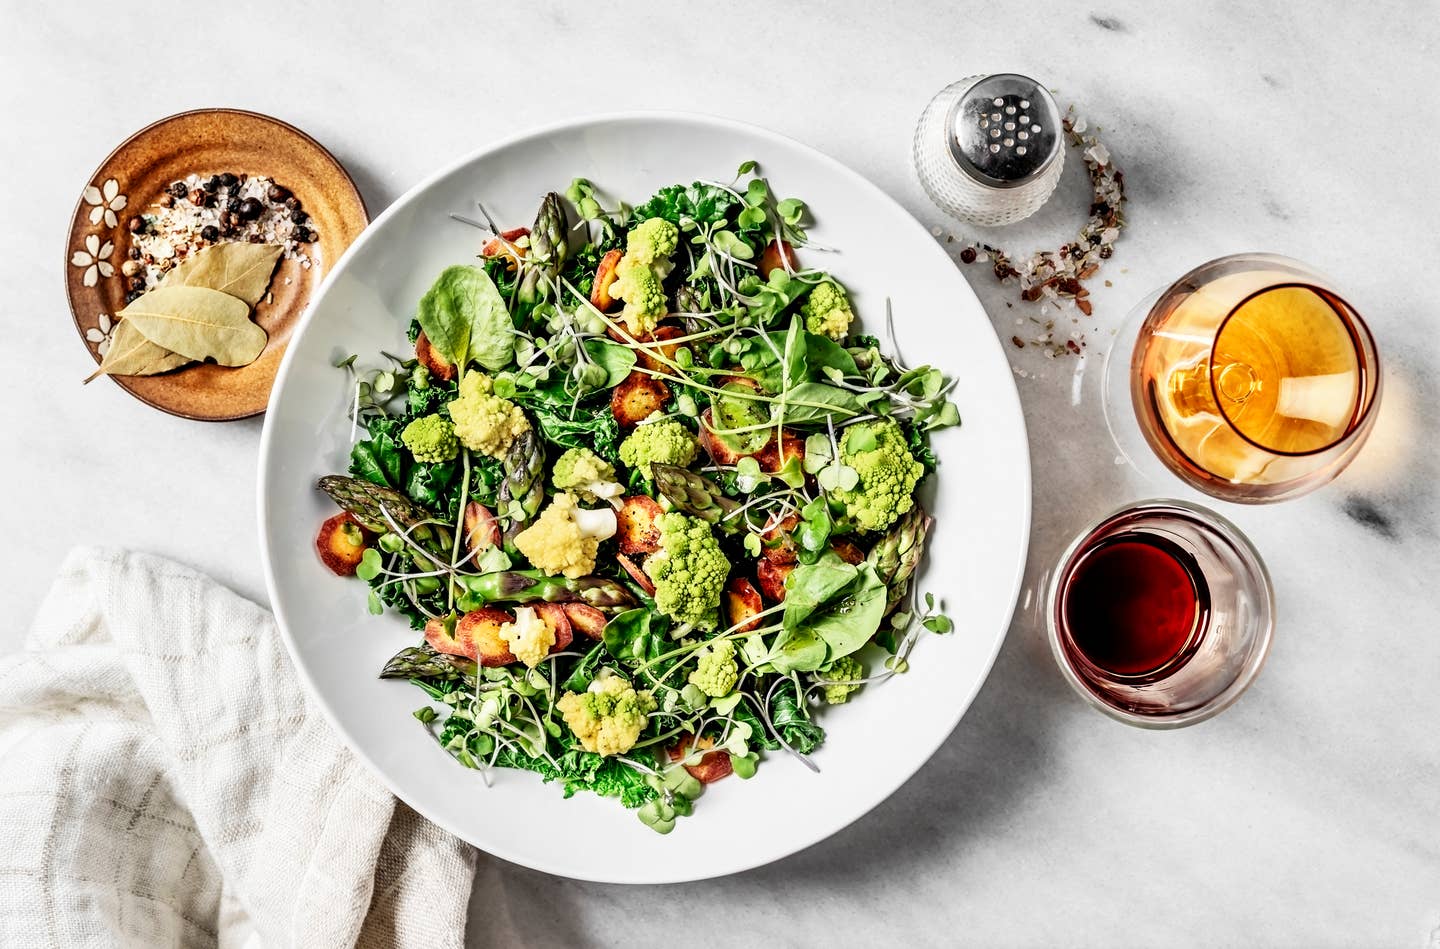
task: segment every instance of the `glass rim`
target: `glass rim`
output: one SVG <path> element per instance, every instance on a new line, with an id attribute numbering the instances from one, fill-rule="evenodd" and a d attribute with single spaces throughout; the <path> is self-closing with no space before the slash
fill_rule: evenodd
<path id="1" fill-rule="evenodd" d="M 1344 443 L 1362 427 L 1377 401 L 1372 393 L 1366 398 L 1367 385 L 1373 378 L 1377 388 L 1380 375 L 1379 353 L 1372 334 L 1356 309 L 1339 293 L 1314 283 L 1288 281 L 1270 285 L 1250 293 L 1235 304 L 1217 326 L 1211 340 L 1206 363 L 1208 385 L 1220 417 L 1236 436 L 1248 444 L 1268 454 L 1280 457 L 1302 458 L 1325 453 Z M 1237 426 L 1221 403 L 1213 371 L 1216 361 L 1219 340 L 1225 329 L 1243 306 L 1263 294 L 1285 288 L 1303 288 L 1333 297 L 1345 312 L 1336 311 L 1358 356 L 1367 343 L 1370 367 L 1366 365 L 1367 360 L 1356 358 L 1360 381 L 1350 421 L 1342 434 L 1320 447 L 1304 451 L 1286 451 L 1270 447 L 1251 438 Z M 1202 267 L 1224 260 L 1260 255 L 1239 254 L 1210 261 Z M 1162 294 L 1161 299 L 1186 277 L 1181 277 Z M 1297 261 L 1292 261 L 1309 270 L 1309 266 Z M 1166 436 L 1175 444 L 1167 429 Z"/>
<path id="2" fill-rule="evenodd" d="M 1152 730 L 1170 730 L 1206 721 L 1229 708 L 1247 691 L 1266 663 L 1273 641 L 1275 622 L 1275 594 L 1269 570 L 1253 543 L 1233 522 L 1213 510 L 1192 502 L 1170 497 L 1157 497 L 1128 502 L 1099 518 L 1076 534 L 1057 559 L 1049 580 L 1045 598 L 1047 638 L 1053 658 L 1067 684 L 1090 706 L 1122 723 Z M 1236 549 L 1256 570 L 1265 608 L 1265 622 L 1257 637 L 1257 644 L 1234 679 L 1212 699 L 1194 708 L 1172 714 L 1148 715 L 1123 709 L 1104 701 L 1078 675 L 1070 658 L 1065 652 L 1057 622 L 1057 611 L 1062 582 L 1083 543 L 1123 515 L 1150 510 L 1162 511 L 1168 509 L 1179 511 Z"/>

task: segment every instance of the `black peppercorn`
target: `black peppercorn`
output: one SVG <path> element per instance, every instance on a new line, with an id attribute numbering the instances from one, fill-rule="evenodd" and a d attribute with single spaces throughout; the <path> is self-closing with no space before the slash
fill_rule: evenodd
<path id="1" fill-rule="evenodd" d="M 190 191 L 188 195 L 189 200 L 194 204 L 198 206 L 208 206 L 211 201 L 211 195 L 200 188 L 195 188 Z"/>
<path id="2" fill-rule="evenodd" d="M 144 232 L 146 225 L 144 218 L 137 215 L 130 218 L 127 223 L 127 228 L 130 233 L 140 234 Z"/>
<path id="3" fill-rule="evenodd" d="M 185 197 L 189 189 L 183 181 L 175 181 L 167 189 L 168 193 L 174 197 Z"/>
<path id="4" fill-rule="evenodd" d="M 286 208 L 292 211 L 298 210 L 302 207 L 302 203 L 292 195 L 290 195 L 284 199 L 284 204 Z"/>
<path id="5" fill-rule="evenodd" d="M 238 177 L 232 173 L 225 173 L 219 176 L 220 184 L 227 188 L 234 188 L 238 183 Z"/>
<path id="6" fill-rule="evenodd" d="M 318 233 L 313 229 L 307 229 L 307 242 L 316 242 L 319 238 Z"/>
<path id="7" fill-rule="evenodd" d="M 290 212 L 289 214 L 291 221 L 298 225 L 303 224 L 308 220 L 309 216 L 305 211 L 297 209 Z"/>
<path id="8" fill-rule="evenodd" d="M 241 221 L 252 221 L 257 219 L 263 212 L 264 208 L 260 201 L 254 198 L 246 198 L 240 202 L 234 213 Z"/>
<path id="9" fill-rule="evenodd" d="M 963 263 L 968 264 L 973 263 L 977 258 L 977 253 L 975 249 L 971 247 L 966 247 L 961 251 L 960 258 Z"/>
<path id="10" fill-rule="evenodd" d="M 232 195 L 227 198 L 226 207 L 225 205 L 227 211 L 234 212 L 238 211 L 241 201 L 239 198 Z"/>
<path id="11" fill-rule="evenodd" d="M 228 230 L 233 227 L 235 219 L 232 210 L 225 210 L 220 213 L 219 218 L 219 225 L 224 230 Z"/>
<path id="12" fill-rule="evenodd" d="M 214 193 L 221 185 L 221 178 L 217 175 L 213 175 L 202 183 L 201 187 L 207 192 Z"/>
<path id="13" fill-rule="evenodd" d="M 203 240 L 213 243 L 219 239 L 220 235 L 219 229 L 214 225 L 208 225 L 201 229 L 200 235 Z"/>
<path id="14" fill-rule="evenodd" d="M 277 204 L 286 202 L 292 195 L 289 189 L 277 184 L 271 184 L 267 191 L 267 196 L 270 201 Z"/>
<path id="15" fill-rule="evenodd" d="M 295 228 L 292 234 L 293 239 L 297 242 L 302 243 L 308 242 L 310 238 L 310 232 L 308 227 L 300 226 Z"/>
<path id="16" fill-rule="evenodd" d="M 136 301 L 142 294 L 138 291 L 131 291 L 126 294 L 125 301 L 127 304 Z"/>
<path id="17" fill-rule="evenodd" d="M 146 282 L 144 276 L 138 274 L 129 278 L 128 285 L 132 291 L 144 291 Z"/>
<path id="18" fill-rule="evenodd" d="M 1113 253 L 1113 247 L 1106 245 L 1100 248 L 1099 254 L 1102 259 L 1108 259 L 1112 257 Z"/>
<path id="19" fill-rule="evenodd" d="M 140 251 L 137 247 L 132 246 L 129 251 L 128 255 L 131 260 L 137 260 L 141 257 Z"/>

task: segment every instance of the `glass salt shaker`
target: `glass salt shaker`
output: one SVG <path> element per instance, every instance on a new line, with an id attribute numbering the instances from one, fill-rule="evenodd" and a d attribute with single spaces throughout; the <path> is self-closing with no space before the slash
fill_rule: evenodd
<path id="1" fill-rule="evenodd" d="M 919 181 L 933 202 L 949 214 L 978 226 L 996 226 L 1020 221 L 1038 210 L 1054 191 L 1063 169 L 1064 153 L 1061 118 L 1050 92 L 1034 80 L 1016 73 L 968 77 L 946 87 L 930 101 L 920 119 L 913 140 L 913 159 Z"/>

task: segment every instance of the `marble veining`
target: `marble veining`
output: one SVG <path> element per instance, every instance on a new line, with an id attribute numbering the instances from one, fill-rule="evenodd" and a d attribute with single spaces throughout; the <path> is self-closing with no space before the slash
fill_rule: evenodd
<path id="1" fill-rule="evenodd" d="M 892 798 L 849 830 L 784 862 L 727 879 L 667 888 L 613 888 L 551 878 L 484 859 L 472 903 L 470 943 L 476 945 L 1440 946 L 1440 636 L 1435 635 L 1434 565 L 1440 561 L 1440 319 L 1435 306 L 1440 18 L 1425 0 L 1322 1 L 1280 13 L 1262 6 L 1112 1 L 1103 7 L 927 1 L 645 5 L 619 0 L 579 16 L 560 2 L 463 7 L 364 0 L 341 6 L 252 3 L 249 14 L 195 29 L 207 42 L 184 42 L 205 14 L 170 2 L 144 17 L 95 2 L 0 7 L 0 190 L 10 226 L 0 231 L 0 260 L 6 261 L 7 406 L 0 412 L 0 646 L 15 647 L 64 551 L 76 542 L 134 546 L 179 558 L 263 599 L 254 523 L 258 420 L 209 426 L 148 410 L 105 380 L 81 387 L 92 365 L 61 292 L 63 229 L 93 168 L 120 139 L 152 120 L 176 111 L 220 104 L 260 110 L 296 122 L 353 171 L 374 212 L 454 155 L 553 118 L 648 107 L 713 111 L 759 123 L 813 144 L 875 180 L 913 211 L 955 257 L 967 238 L 985 238 L 1019 254 L 1060 245 L 1084 222 L 1089 193 L 1078 160 L 1037 217 L 1003 231 L 972 232 L 934 211 L 908 167 L 910 132 L 928 97 L 956 77 L 987 71 L 1019 71 L 1046 81 L 1062 107 L 1075 104 L 1126 171 L 1129 227 L 1093 285 L 1095 314 L 1039 313 L 986 268 L 957 264 L 978 292 L 1002 340 L 1036 317 L 1084 335 L 1086 359 L 1050 359 L 1037 349 L 1008 350 L 1028 423 L 1036 477 L 1030 572 L 1016 620 L 990 679 L 948 744 Z M 1127 729 L 1089 710 L 1070 694 L 1050 661 L 1035 606 L 1046 567 L 1079 528 L 1128 499 L 1193 494 L 1115 463 L 1097 407 L 1074 397 L 1134 301 L 1206 258 L 1272 249 L 1310 262 L 1332 276 L 1371 323 L 1384 366 L 1385 395 L 1375 433 L 1352 469 L 1324 491 L 1274 507 L 1217 506 L 1255 540 L 1275 580 L 1280 625 L 1266 670 L 1245 698 L 1214 721 L 1176 734 Z M 141 82 L 133 56 L 166 42 L 165 70 Z M 1359 102 L 1373 129 L 1404 130 L 1394 143 L 1356 139 Z M 876 234 L 876 264 L 904 271 Z"/>

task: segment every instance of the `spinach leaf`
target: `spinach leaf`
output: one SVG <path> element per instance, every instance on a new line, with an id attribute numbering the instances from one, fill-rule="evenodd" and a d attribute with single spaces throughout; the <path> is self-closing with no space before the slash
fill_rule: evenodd
<path id="1" fill-rule="evenodd" d="M 816 381 L 826 380 L 825 369 L 833 369 L 846 376 L 858 374 L 858 369 L 853 356 L 838 343 L 822 335 L 805 333 L 806 359 L 811 377 Z"/>
<path id="2" fill-rule="evenodd" d="M 593 337 L 584 340 L 583 344 L 586 352 L 594 362 L 606 370 L 607 378 L 603 385 L 606 389 L 615 387 L 629 375 L 636 362 L 636 354 L 632 349 L 605 339 Z"/>
<path id="3" fill-rule="evenodd" d="M 811 753 L 823 742 L 825 735 L 824 730 L 810 719 L 807 709 L 799 697 L 799 688 L 792 680 L 778 686 L 770 700 L 769 715 L 773 727 L 795 750 L 803 754 Z"/>
<path id="4" fill-rule="evenodd" d="M 605 651 L 604 643 L 596 643 L 575 667 L 568 678 L 564 682 L 561 687 L 566 690 L 576 692 L 582 692 L 588 687 L 594 676 L 595 671 Z"/>
<path id="5" fill-rule="evenodd" d="M 840 420 L 863 414 L 864 408 L 854 393 L 829 384 L 817 382 L 802 382 L 785 392 L 786 403 L 783 414 L 783 422 L 795 424 L 810 422 L 822 422 L 833 415 Z"/>
<path id="6" fill-rule="evenodd" d="M 457 480 L 460 467 L 456 461 L 431 464 L 421 463 L 413 464 L 406 479 L 405 492 L 411 499 L 433 511 L 437 511 L 452 519 L 458 515 L 458 511 L 450 511 L 445 496 Z M 452 499 L 458 507 L 458 492 Z"/>
<path id="7" fill-rule="evenodd" d="M 603 635 L 605 650 L 618 660 L 640 663 L 657 658 L 665 651 L 665 639 L 668 622 L 662 615 L 654 613 L 649 608 L 641 607 L 617 614 L 607 623 Z"/>
<path id="8" fill-rule="evenodd" d="M 826 643 L 828 650 L 826 661 L 832 661 L 861 649 L 875 635 L 883 618 L 888 596 L 888 586 L 879 576 L 872 565 L 865 563 L 860 566 L 858 580 L 844 595 L 831 606 L 810 616 L 798 629 L 811 632 Z"/>
<path id="9" fill-rule="evenodd" d="M 780 746 L 765 727 L 761 719 L 751 704 L 749 697 L 743 697 L 732 711 L 731 716 L 738 723 L 742 723 L 749 726 L 751 735 L 749 742 L 752 747 L 758 746 L 767 750 L 777 750 Z"/>
<path id="10" fill-rule="evenodd" d="M 802 564 L 796 567 L 785 583 L 786 592 L 783 625 L 785 629 L 793 629 L 810 616 L 819 607 L 828 602 L 853 583 L 859 572 L 856 567 L 844 561 L 834 551 L 826 550 L 820 558 L 811 564 Z"/>
<path id="11" fill-rule="evenodd" d="M 677 184 L 660 189 L 651 199 L 635 208 L 632 215 L 632 222 L 659 217 L 679 225 L 683 218 L 689 218 L 701 224 L 714 224 L 724 221 L 732 210 L 738 209 L 739 204 L 731 194 L 723 189 L 696 181 L 689 186 Z"/>
<path id="12" fill-rule="evenodd" d="M 804 627 L 782 630 L 777 636 L 768 658 L 769 665 L 777 672 L 812 671 L 819 669 L 827 660 L 827 644 L 815 631 Z"/>
<path id="13" fill-rule="evenodd" d="M 472 359 L 491 371 L 504 368 L 512 360 L 515 340 L 513 328 L 505 302 L 494 282 L 483 269 L 467 265 L 457 265 L 446 268 L 419 302 L 416 319 L 440 355 L 462 368 Z"/>
<path id="14" fill-rule="evenodd" d="M 563 448 L 588 448 L 612 463 L 618 462 L 618 445 L 621 439 L 619 426 L 610 408 L 608 392 L 584 398 L 572 409 L 572 397 L 566 394 L 561 386 L 517 391 L 512 399 L 529 410 L 536 422 L 544 439 Z"/>

